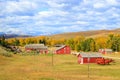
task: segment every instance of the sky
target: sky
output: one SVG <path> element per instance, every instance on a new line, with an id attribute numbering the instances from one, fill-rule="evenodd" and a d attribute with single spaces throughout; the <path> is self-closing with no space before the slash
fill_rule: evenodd
<path id="1" fill-rule="evenodd" d="M 95 30 L 112 29 L 120 28 L 120 0 L 0 0 L 0 32 L 2 32 L 10 34 L 19 34 L 38 35 L 47 35 L 59 33 L 74 32 L 91 30 Z"/>

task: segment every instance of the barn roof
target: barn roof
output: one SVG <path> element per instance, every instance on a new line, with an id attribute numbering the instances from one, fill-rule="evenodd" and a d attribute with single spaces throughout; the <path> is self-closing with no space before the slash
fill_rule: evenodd
<path id="1" fill-rule="evenodd" d="M 98 49 L 100 50 L 111 51 L 112 53 L 112 49 Z"/>
<path id="2" fill-rule="evenodd" d="M 97 53 L 93 52 L 94 53 L 79 53 L 79 55 L 81 55 L 83 57 L 102 57 L 102 54 L 101 53 Z"/>
<path id="3" fill-rule="evenodd" d="M 56 51 L 65 47 L 67 45 L 62 45 L 62 46 L 56 49 Z"/>
<path id="4" fill-rule="evenodd" d="M 54 47 L 60 47 L 64 45 L 62 44 L 58 44 L 54 45 Z"/>
<path id="5" fill-rule="evenodd" d="M 29 44 L 25 46 L 25 48 L 29 48 L 36 49 L 47 49 L 47 46 L 44 46 L 44 44 Z"/>
<path id="6" fill-rule="evenodd" d="M 105 49 L 105 51 L 112 51 L 112 49 Z"/>

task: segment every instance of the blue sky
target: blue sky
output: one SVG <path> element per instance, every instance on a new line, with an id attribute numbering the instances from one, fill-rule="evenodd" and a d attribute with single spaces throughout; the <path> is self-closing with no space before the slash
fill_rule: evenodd
<path id="1" fill-rule="evenodd" d="M 42 35 L 66 32 L 72 32 L 83 31 L 92 30 L 111 29 L 120 28 L 120 0 L 0 0 L 0 32 L 19 34 Z"/>

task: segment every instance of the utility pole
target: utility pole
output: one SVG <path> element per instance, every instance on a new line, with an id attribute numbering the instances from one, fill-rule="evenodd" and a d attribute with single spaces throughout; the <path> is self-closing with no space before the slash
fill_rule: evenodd
<path id="1" fill-rule="evenodd" d="M 89 66 L 90 58 L 89 53 L 88 56 L 88 79 L 90 74 L 90 68 L 89 70 L 90 64 Z"/>

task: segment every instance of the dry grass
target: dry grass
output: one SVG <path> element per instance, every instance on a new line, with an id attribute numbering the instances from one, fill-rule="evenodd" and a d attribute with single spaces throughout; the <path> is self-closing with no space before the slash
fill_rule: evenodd
<path id="1" fill-rule="evenodd" d="M 116 60 L 116 63 L 112 63 L 111 65 L 104 65 L 90 64 L 90 78 L 88 78 L 88 65 L 86 64 L 83 65 L 77 64 L 77 57 L 72 55 L 54 55 L 54 64 L 52 67 L 52 59 L 51 55 L 28 55 L 24 56 L 18 55 L 16 55 L 12 57 L 8 57 L 0 56 L 0 80 L 103 80 L 119 80 L 120 78 L 119 73 L 120 75 L 120 61 L 118 60 Z"/>
<path id="2" fill-rule="evenodd" d="M 60 34 L 52 35 L 51 37 L 55 39 L 65 38 L 66 39 L 75 38 L 77 36 L 83 36 L 87 38 L 93 38 L 100 37 L 104 37 L 102 36 L 106 37 L 110 34 L 112 33 L 116 34 L 120 34 L 120 28 L 119 28 L 115 30 L 97 30 L 89 31 L 75 32 L 64 33 Z"/>
<path id="3" fill-rule="evenodd" d="M 12 53 L 11 53 L 7 51 L 6 51 L 4 47 L 0 46 L 0 55 L 6 56 L 7 57 L 11 57 L 12 55 Z"/>

